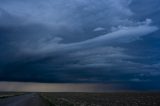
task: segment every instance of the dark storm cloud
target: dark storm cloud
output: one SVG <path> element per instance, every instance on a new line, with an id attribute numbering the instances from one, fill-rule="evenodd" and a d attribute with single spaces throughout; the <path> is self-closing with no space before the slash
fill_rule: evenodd
<path id="1" fill-rule="evenodd" d="M 142 55 L 144 51 L 142 46 L 146 45 L 145 39 L 147 39 L 147 36 L 155 35 L 159 28 L 156 22 L 151 17 L 143 16 L 146 18 L 140 19 L 139 17 L 139 13 L 135 12 L 138 10 L 138 5 L 130 0 L 103 0 L 99 1 L 93 0 L 68 0 L 70 1 L 62 0 L 30 0 L 26 1 L 18 0 L 10 1 L 12 0 L 2 0 L 0 3 L 0 49 L 1 52 L 0 57 L 0 80 L 7 81 L 26 81 L 49 82 L 102 82 L 100 83 L 119 81 L 123 82 L 128 81 L 132 82 L 139 81 L 157 80 L 158 76 L 160 75 L 159 71 L 159 61 L 151 62 Z M 135 4 L 136 9 L 133 8 Z M 139 43 L 142 45 L 135 45 Z M 146 59 L 148 63 L 145 63 Z M 153 58 L 149 56 L 148 58 Z"/>

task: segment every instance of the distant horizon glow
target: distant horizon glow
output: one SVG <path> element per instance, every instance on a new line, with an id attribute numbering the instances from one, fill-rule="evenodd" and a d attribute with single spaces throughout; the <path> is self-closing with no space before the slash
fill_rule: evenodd
<path id="1" fill-rule="evenodd" d="M 7 91 L 5 92 L 9 91 L 24 92 L 109 92 L 116 91 L 117 88 L 115 87 L 120 87 L 120 86 L 109 84 L 85 84 L 69 83 L 64 84 L 62 83 L 43 83 L 27 82 L 0 82 L 0 91 Z"/>
<path id="2" fill-rule="evenodd" d="M 159 85 L 156 89 L 155 87 L 157 87 L 154 85 L 150 86 L 152 82 L 149 83 L 149 84 L 142 82 L 138 84 L 135 86 L 136 83 L 125 84 L 121 83 L 110 83 L 106 84 L 102 83 L 46 83 L 28 82 L 13 82 L 1 81 L 0 84 L 0 92 L 148 92 L 159 91 L 160 87 Z M 149 85 L 151 90 L 148 90 Z"/>

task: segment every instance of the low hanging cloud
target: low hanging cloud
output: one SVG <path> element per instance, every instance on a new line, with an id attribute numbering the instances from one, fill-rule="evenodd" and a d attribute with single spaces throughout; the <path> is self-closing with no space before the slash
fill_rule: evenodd
<path id="1" fill-rule="evenodd" d="M 123 26 L 116 28 L 111 32 L 104 35 L 100 35 L 99 37 L 95 37 L 95 38 L 84 41 L 74 43 L 66 44 L 56 42 L 54 41 L 58 38 L 53 39 L 53 44 L 52 42 L 48 44 L 44 45 L 40 47 L 40 51 L 35 49 L 34 47 L 34 49 L 39 53 L 44 50 L 44 52 L 48 51 L 52 52 L 57 51 L 62 51 L 82 49 L 84 48 L 86 49 L 88 47 L 95 47 L 104 45 L 109 44 L 111 44 L 119 42 L 130 42 L 136 40 L 142 36 L 144 36 L 154 32 L 158 30 L 159 28 L 155 26 L 150 25 L 151 21 L 152 20 L 146 19 L 146 21 L 145 22 L 137 23 L 137 25 L 133 26 L 123 27 Z M 34 50 L 30 50 L 31 52 L 34 51 Z M 58 39 L 60 39 L 59 37 Z"/>
<path id="2" fill-rule="evenodd" d="M 147 64 L 135 61 L 142 57 L 130 53 L 137 50 L 134 49 L 130 50 L 130 47 L 124 45 L 130 45 L 141 38 L 151 35 L 159 30 L 158 26 L 155 25 L 154 20 L 145 17 L 145 19 L 136 19 L 136 13 L 130 9 L 130 5 L 132 5 L 132 0 L 103 0 L 99 1 L 95 0 L 68 0 L 70 1 L 62 0 L 26 0 L 28 1 L 17 0 L 11 1 L 9 0 L 0 1 L 0 50 L 2 51 L 0 55 L 0 80 L 30 81 L 45 82 L 103 82 L 119 80 L 120 81 L 130 81 L 134 79 L 139 79 L 139 81 L 143 81 L 150 77 L 146 76 L 151 74 L 150 70 L 155 74 L 159 68 L 155 69 L 155 65 Z M 145 77 L 141 78 L 142 73 Z M 100 69 L 101 73 L 97 75 Z"/>

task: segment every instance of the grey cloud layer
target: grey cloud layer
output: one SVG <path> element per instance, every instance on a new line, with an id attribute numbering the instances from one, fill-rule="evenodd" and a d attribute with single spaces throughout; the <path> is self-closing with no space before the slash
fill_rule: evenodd
<path id="1" fill-rule="evenodd" d="M 158 73 L 159 68 L 157 60 L 153 65 L 135 61 L 143 57 L 130 53 L 137 50 L 129 47 L 129 45 L 135 45 L 135 41 L 140 41 L 140 38 L 144 43 L 143 36 L 152 35 L 158 31 L 158 26 L 155 26 L 154 20 L 148 19 L 153 17 L 146 17 L 142 19 L 136 18 L 137 13 L 130 9 L 130 5 L 133 8 L 132 0 L 103 0 L 99 1 L 95 0 L 46 0 L 30 0 L 26 1 L 18 0 L 10 1 L 12 0 L 0 1 L 0 49 L 2 52 L 0 55 L 0 80 L 32 81 L 49 82 L 104 82 L 120 80 L 121 81 L 135 81 L 134 79 L 144 80 L 155 79 L 159 76 L 152 78 L 153 74 Z M 152 69 L 152 72 L 148 71 Z"/>
<path id="2" fill-rule="evenodd" d="M 6 0 L 7 1 L 2 1 L 1 6 L 3 8 L 10 12 L 11 14 L 19 16 L 23 18 L 23 17 L 28 16 L 29 21 L 37 22 L 41 22 L 45 24 L 51 24 L 54 26 L 65 25 L 69 27 L 73 25 L 75 27 L 74 23 L 76 26 L 82 24 L 86 24 L 83 22 L 86 22 L 92 24 L 90 25 L 95 24 L 95 25 L 99 23 L 104 24 L 103 22 L 106 21 L 106 23 L 111 24 L 117 24 L 117 22 L 122 22 L 120 21 L 126 20 L 126 17 L 131 16 L 132 12 L 129 10 L 128 5 L 129 4 L 128 0 L 119 0 L 115 1 L 111 0 L 103 0 L 100 2 L 98 2 L 94 0 L 87 0 L 89 1 L 81 0 L 71 0 L 67 1 L 63 0 L 56 1 L 58 0 L 36 1 L 38 0 L 30 1 L 24 1 L 18 0 L 14 1 Z M 115 18 L 115 20 L 112 19 Z"/>

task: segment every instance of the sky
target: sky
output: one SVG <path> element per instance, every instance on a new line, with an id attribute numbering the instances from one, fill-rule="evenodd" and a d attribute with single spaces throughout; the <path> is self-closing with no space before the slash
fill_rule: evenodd
<path id="1" fill-rule="evenodd" d="M 160 8 L 160 0 L 78 0 L 0 0 L 0 82 L 1 80 L 0 86 L 2 87 L 4 83 L 16 82 L 52 83 L 57 83 L 61 84 L 72 83 L 80 84 L 84 83 L 91 84 L 106 84 L 113 85 L 118 84 L 130 90 L 160 90 L 160 86 L 156 85 L 160 82 L 160 35 L 160 20 L 159 16 Z M 24 84 L 20 85 L 24 87 Z"/>

